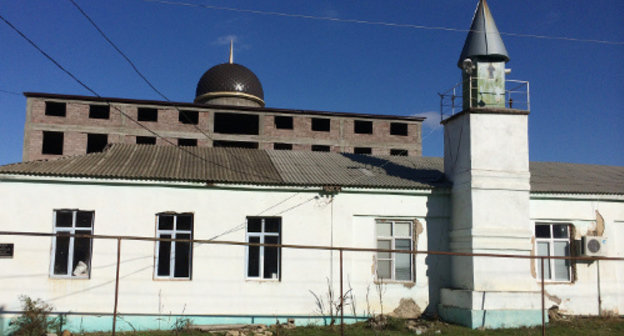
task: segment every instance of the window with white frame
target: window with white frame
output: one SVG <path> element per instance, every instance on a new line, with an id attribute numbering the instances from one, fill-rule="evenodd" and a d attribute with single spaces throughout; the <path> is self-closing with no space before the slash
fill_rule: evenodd
<path id="1" fill-rule="evenodd" d="M 413 222 L 401 220 L 377 220 L 376 225 L 377 249 L 400 250 L 412 251 L 413 247 Z M 376 259 L 376 274 L 378 280 L 410 281 L 414 281 L 413 268 L 413 256 L 409 253 L 400 253 L 378 252 Z"/>
<path id="2" fill-rule="evenodd" d="M 261 246 L 247 246 L 247 277 L 259 279 L 280 279 L 280 270 L 281 248 L 277 247 Z M 247 242 L 251 243 L 270 244 L 281 244 L 281 217 L 247 217 Z"/>
<path id="3" fill-rule="evenodd" d="M 570 224 L 564 223 L 535 223 L 536 248 L 538 256 L 570 256 Z M 544 281 L 571 281 L 571 260 L 567 259 L 544 259 Z M 536 265 L 538 277 L 541 281 L 541 263 L 537 259 Z"/>
<path id="4" fill-rule="evenodd" d="M 192 268 L 192 243 L 185 241 L 157 241 L 156 246 L 155 277 L 163 279 L 190 279 Z M 162 213 L 157 215 L 157 238 L 188 240 L 193 239 L 193 214 L 189 213 Z"/>
<path id="5" fill-rule="evenodd" d="M 54 210 L 54 232 L 56 235 L 53 240 L 51 267 L 50 273 L 54 277 L 87 278 L 90 276 L 92 249 L 92 238 L 78 236 L 80 235 L 93 235 L 93 229 L 94 211 L 70 210 Z"/>

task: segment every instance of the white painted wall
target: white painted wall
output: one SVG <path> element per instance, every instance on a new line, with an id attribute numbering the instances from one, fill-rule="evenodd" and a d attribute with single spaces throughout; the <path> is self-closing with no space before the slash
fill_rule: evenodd
<path id="1" fill-rule="evenodd" d="M 156 214 L 165 211 L 194 213 L 194 238 L 207 239 L 245 223 L 246 215 L 282 216 L 282 243 L 287 244 L 375 247 L 375 218 L 405 218 L 417 220 L 423 225 L 417 240 L 419 250 L 427 249 L 428 225 L 446 225 L 446 195 L 432 196 L 425 192 L 340 192 L 331 202 L 329 198 L 314 199 L 319 190 L 283 190 L 249 187 L 215 188 L 198 185 L 178 185 L 63 183 L 0 181 L 0 220 L 4 231 L 53 232 L 53 214 L 55 209 L 95 210 L 94 231 L 99 235 L 155 236 Z M 339 291 L 339 253 L 315 250 L 282 249 L 281 281 L 246 280 L 245 248 L 239 246 L 197 245 L 193 248 L 193 280 L 153 280 L 155 243 L 142 241 L 122 241 L 119 311 L 125 313 L 316 315 L 314 298 L 310 292 L 327 296 L 327 279 L 333 279 L 334 291 Z M 54 305 L 58 311 L 87 312 L 112 312 L 113 306 L 116 248 L 116 240 L 96 240 L 93 244 L 91 279 L 56 279 L 49 276 L 52 238 L 45 237 L 0 236 L 0 242 L 15 242 L 15 258 L 0 260 L 1 269 L 0 304 L 6 311 L 19 310 L 17 298 L 21 293 L 40 298 Z M 373 253 L 347 252 L 344 261 L 345 290 L 352 286 L 357 305 L 356 312 L 359 316 L 367 310 L 377 313 L 381 311 L 374 287 Z M 384 284 L 384 312 L 391 312 L 402 298 L 412 298 L 423 310 L 429 303 L 428 271 L 427 256 L 418 255 L 415 284 L 393 283 Z M 239 230 L 222 236 L 218 240 L 245 241 L 245 226 Z M 370 295 L 367 306 L 366 288 Z M 444 265 L 433 266 L 444 270 Z"/>
<path id="2" fill-rule="evenodd" d="M 624 197 L 620 196 L 567 195 L 533 195 L 531 202 L 531 218 L 533 222 L 557 222 L 573 224 L 576 230 L 576 240 L 587 234 L 587 230 L 594 230 L 596 223 L 596 210 L 604 217 L 605 230 L 603 235 L 607 237 L 607 257 L 624 257 Z M 547 307 L 558 305 L 562 313 L 588 315 L 598 315 L 598 301 L 597 262 L 577 262 L 575 281 L 565 283 L 546 283 L 545 290 L 549 296 L 546 302 Z M 601 306 L 603 313 L 621 315 L 624 311 L 624 261 L 600 261 L 600 267 Z"/>

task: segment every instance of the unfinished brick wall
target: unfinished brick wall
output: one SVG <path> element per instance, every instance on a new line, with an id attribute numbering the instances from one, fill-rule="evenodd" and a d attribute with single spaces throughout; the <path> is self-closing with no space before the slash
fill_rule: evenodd
<path id="1" fill-rule="evenodd" d="M 108 143 L 136 143 L 136 136 L 155 136 L 143 127 L 123 116 L 121 112 L 138 121 L 138 108 L 144 107 L 157 109 L 158 116 L 157 121 L 144 121 L 140 123 L 162 136 L 156 140 L 156 145 L 169 145 L 165 139 L 176 145 L 179 139 L 197 139 L 197 146 L 212 146 L 214 140 L 257 142 L 260 149 L 272 149 L 275 143 L 292 144 L 292 150 L 310 151 L 313 145 L 330 146 L 330 151 L 353 153 L 354 147 L 370 147 L 373 155 L 389 155 L 391 149 L 407 150 L 410 156 L 418 156 L 422 154 L 421 141 L 421 122 L 417 120 L 402 119 L 390 116 L 388 118 L 342 115 L 330 115 L 315 113 L 273 111 L 269 109 L 255 110 L 238 110 L 234 108 L 218 108 L 193 105 L 179 107 L 167 106 L 162 102 L 120 100 L 120 102 L 112 101 L 108 119 L 95 119 L 89 117 L 89 105 L 106 105 L 107 102 L 91 101 L 87 97 L 70 98 L 64 99 L 53 95 L 49 97 L 27 97 L 27 114 L 24 137 L 23 160 L 52 159 L 68 155 L 80 155 L 86 153 L 87 143 L 87 133 L 108 134 Z M 258 115 L 259 131 L 257 135 L 213 133 L 214 112 L 254 114 Z M 43 131 L 64 132 L 63 155 L 42 155 Z M 45 114 L 46 101 L 66 103 L 65 116 L 50 116 Z M 373 134 L 355 134 L 354 129 L 354 120 L 372 121 L 373 127 Z M 198 111 L 198 125 L 182 123 L 179 118 L 179 110 Z M 390 135 L 390 122 L 401 122 L 407 124 L 408 136 Z M 330 119 L 329 131 L 312 131 L 312 118 Z M 292 117 L 293 129 L 279 129 L 275 127 L 275 116 Z"/>

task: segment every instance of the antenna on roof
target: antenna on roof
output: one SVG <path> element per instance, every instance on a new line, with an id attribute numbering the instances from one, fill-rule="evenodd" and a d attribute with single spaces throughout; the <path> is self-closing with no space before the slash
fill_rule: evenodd
<path id="1" fill-rule="evenodd" d="M 233 64 L 233 40 L 230 40 L 230 44 L 229 57 L 229 63 L 232 64 Z"/>

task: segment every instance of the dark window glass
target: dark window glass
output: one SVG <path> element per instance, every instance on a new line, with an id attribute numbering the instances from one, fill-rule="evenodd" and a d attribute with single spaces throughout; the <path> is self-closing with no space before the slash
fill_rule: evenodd
<path id="1" fill-rule="evenodd" d="M 288 116 L 275 116 L 274 119 L 275 128 L 280 129 L 293 129 L 293 118 Z"/>
<path id="2" fill-rule="evenodd" d="M 98 152 L 102 152 L 108 143 L 108 138 L 107 134 L 88 134 L 87 137 L 87 153 Z"/>
<path id="3" fill-rule="evenodd" d="M 214 113 L 214 133 L 233 134 L 244 134 L 255 135 L 259 134 L 259 119 L 258 115 L 252 114 L 228 113 Z"/>
<path id="4" fill-rule="evenodd" d="M 66 115 L 66 103 L 58 102 L 46 102 L 45 105 L 45 115 L 50 116 L 54 116 L 65 117 Z"/>
<path id="5" fill-rule="evenodd" d="M 90 105 L 89 108 L 89 118 L 96 119 L 109 119 L 110 115 L 110 106 L 108 105 Z"/>
<path id="6" fill-rule="evenodd" d="M 408 154 L 408 150 L 402 149 L 391 149 L 390 151 L 390 155 L 395 156 L 407 156 Z"/>
<path id="7" fill-rule="evenodd" d="M 138 108 L 138 121 L 157 122 L 158 120 L 158 110 L 154 108 Z"/>
<path id="8" fill-rule="evenodd" d="M 177 241 L 175 246 L 176 250 L 175 256 L 174 275 L 176 277 L 190 277 L 190 258 L 191 250 L 189 242 L 183 242 Z M 191 239 L 191 234 L 177 234 L 175 239 Z"/>
<path id="9" fill-rule="evenodd" d="M 312 145 L 311 148 L 312 151 L 325 152 L 329 152 L 330 150 L 330 146 L 326 145 Z"/>
<path id="10" fill-rule="evenodd" d="M 261 232 L 262 230 L 261 219 L 259 218 L 248 218 L 248 232 Z"/>
<path id="11" fill-rule="evenodd" d="M 57 211 L 56 214 L 56 227 L 72 227 L 73 217 L 73 212 L 71 211 Z"/>
<path id="12" fill-rule="evenodd" d="M 552 225 L 553 229 L 553 238 L 567 238 L 569 237 L 568 232 L 568 225 L 566 224 L 554 224 Z"/>
<path id="13" fill-rule="evenodd" d="M 156 137 L 142 136 L 137 136 L 136 139 L 136 143 L 139 144 L 144 144 L 155 145 L 156 143 Z"/>
<path id="14" fill-rule="evenodd" d="M 354 133 L 363 134 L 372 134 L 373 132 L 373 125 L 372 121 L 365 121 L 355 120 L 354 123 Z"/>
<path id="15" fill-rule="evenodd" d="M 76 215 L 76 227 L 88 227 L 88 228 L 92 227 L 92 224 L 93 212 L 82 211 L 78 211 Z"/>
<path id="16" fill-rule="evenodd" d="M 330 119 L 324 118 L 312 118 L 311 130 L 316 131 L 320 131 L 329 132 L 330 130 Z"/>
<path id="17" fill-rule="evenodd" d="M 179 122 L 183 123 L 184 124 L 190 124 L 197 125 L 198 123 L 198 111 L 186 110 L 180 110 L 179 113 Z"/>
<path id="18" fill-rule="evenodd" d="M 249 251 L 248 260 L 248 277 L 259 277 L 259 264 L 260 256 L 259 258 L 260 250 L 260 246 L 248 246 Z M 249 243 L 260 243 L 260 237 L 249 237 Z"/>
<path id="19" fill-rule="evenodd" d="M 369 147 L 355 147 L 354 149 L 354 153 L 357 154 L 372 154 L 372 149 Z"/>
<path id="20" fill-rule="evenodd" d="M 170 265 L 171 245 L 171 241 L 158 241 L 159 246 L 158 250 L 159 252 L 158 261 L 157 276 L 168 276 L 170 272 Z M 162 234 L 159 238 L 171 238 L 171 235 L 166 234 Z"/>
<path id="21" fill-rule="evenodd" d="M 180 230 L 186 230 L 191 231 L 192 229 L 193 219 L 193 215 L 189 214 L 185 215 L 178 215 L 177 218 L 177 229 Z"/>
<path id="22" fill-rule="evenodd" d="M 70 236 L 57 236 L 56 239 L 55 259 L 54 268 L 54 275 L 68 275 L 68 262 L 69 248 Z M 68 233 L 63 234 L 69 234 Z"/>
<path id="23" fill-rule="evenodd" d="M 536 225 L 535 227 L 536 237 L 539 238 L 551 238 L 550 229 L 550 225 Z"/>
<path id="24" fill-rule="evenodd" d="M 158 222 L 159 226 L 159 230 L 173 230 L 173 223 L 174 219 L 173 215 L 159 215 L 159 219 Z"/>
<path id="25" fill-rule="evenodd" d="M 278 278 L 278 267 L 279 247 L 272 247 L 264 246 L 264 271 L 263 277 L 266 279 L 274 279 Z M 279 244 L 279 237 L 273 236 L 266 236 L 265 239 L 265 244 Z"/>
<path id="26" fill-rule="evenodd" d="M 280 143 L 274 143 L 273 148 L 276 150 L 292 150 L 293 146 L 292 144 Z"/>
<path id="27" fill-rule="evenodd" d="M 278 233 L 280 232 L 280 228 L 281 218 L 266 218 L 265 221 L 265 232 L 269 232 Z"/>
<path id="28" fill-rule="evenodd" d="M 43 131 L 42 154 L 63 155 L 63 146 L 64 134 L 61 132 Z"/>
<path id="29" fill-rule="evenodd" d="M 217 147 L 238 148 L 246 148 L 257 149 L 258 147 L 258 143 L 256 142 L 236 141 L 232 141 L 217 140 L 213 141 L 213 147 Z"/>
<path id="30" fill-rule="evenodd" d="M 184 139 L 180 138 L 182 139 L 178 139 L 178 146 L 189 146 L 193 147 L 197 146 L 197 139 Z"/>
<path id="31" fill-rule="evenodd" d="M 407 136 L 408 134 L 408 128 L 406 123 L 398 123 L 394 122 L 390 124 L 390 134 L 392 135 L 396 135 Z"/>

